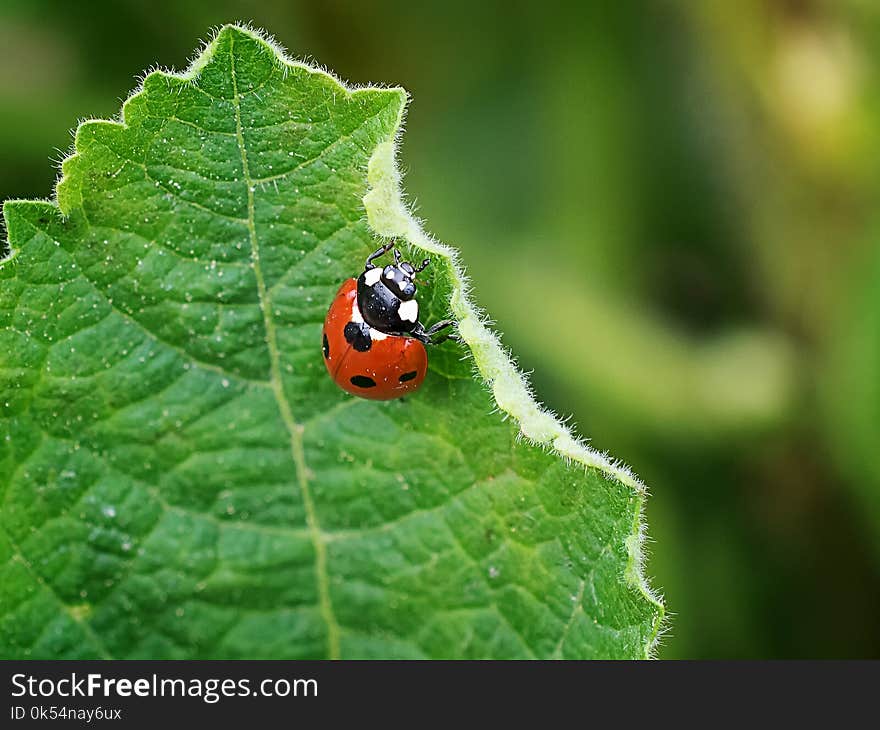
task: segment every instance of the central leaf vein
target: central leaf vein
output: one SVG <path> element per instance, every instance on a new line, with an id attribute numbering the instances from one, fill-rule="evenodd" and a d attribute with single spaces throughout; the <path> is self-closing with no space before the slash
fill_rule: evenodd
<path id="1" fill-rule="evenodd" d="M 252 260 L 266 335 L 266 339 L 270 360 L 270 382 L 283 421 L 289 433 L 291 454 L 294 462 L 299 486 L 306 514 L 306 518 L 315 554 L 315 567 L 321 614 L 327 626 L 327 652 L 330 659 L 340 658 L 339 628 L 330 598 L 326 548 L 309 486 L 303 443 L 304 427 L 296 422 L 288 399 L 284 390 L 276 332 L 270 296 L 263 274 L 255 218 L 255 182 L 251 179 L 241 117 L 241 106 L 236 74 L 234 43 L 233 38 L 230 44 L 230 66 L 233 89 L 233 103 L 236 125 L 236 137 L 241 157 L 242 171 L 247 190 L 247 224 L 251 247 Z"/>

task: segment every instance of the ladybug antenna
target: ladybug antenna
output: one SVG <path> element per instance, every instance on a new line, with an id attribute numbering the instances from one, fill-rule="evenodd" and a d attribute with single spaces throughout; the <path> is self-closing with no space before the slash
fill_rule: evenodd
<path id="1" fill-rule="evenodd" d="M 392 239 L 391 241 L 377 249 L 366 259 L 365 266 L 365 270 L 369 270 L 377 267 L 372 262 L 386 253 L 395 245 L 395 241 Z"/>
<path id="2" fill-rule="evenodd" d="M 431 259 L 427 258 L 422 261 L 422 262 L 420 266 L 413 272 L 417 274 L 423 271 L 430 264 L 430 260 Z"/>
<path id="3" fill-rule="evenodd" d="M 394 254 L 395 264 L 399 265 L 401 263 L 401 259 L 402 257 L 399 249 L 395 248 L 394 250 Z"/>

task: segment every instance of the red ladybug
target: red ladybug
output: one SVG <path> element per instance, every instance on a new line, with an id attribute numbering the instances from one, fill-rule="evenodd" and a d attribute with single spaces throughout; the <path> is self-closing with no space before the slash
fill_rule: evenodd
<path id="1" fill-rule="evenodd" d="M 393 241 L 373 252 L 367 259 L 363 272 L 359 277 L 346 280 L 339 289 L 328 311 L 323 328 L 323 353 L 325 366 L 333 379 L 344 391 L 367 399 L 390 400 L 418 390 L 425 377 L 427 369 L 426 344 L 436 344 L 452 336 L 447 333 L 436 335 L 454 324 L 451 320 L 444 320 L 426 329 L 419 321 L 414 277 L 428 266 L 429 260 L 425 259 L 417 270 L 408 262 L 401 262 L 401 253 L 394 249 L 395 263 L 381 268 L 372 263 L 394 247 Z"/>

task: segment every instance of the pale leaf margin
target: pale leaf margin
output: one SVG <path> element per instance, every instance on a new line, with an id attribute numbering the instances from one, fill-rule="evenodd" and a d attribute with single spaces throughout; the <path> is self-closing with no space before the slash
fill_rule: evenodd
<path id="1" fill-rule="evenodd" d="M 458 332 L 473 361 L 475 372 L 491 393 L 498 409 L 516 422 L 523 440 L 554 453 L 568 462 L 580 464 L 587 469 L 595 469 L 632 490 L 637 502 L 634 523 L 625 543 L 628 559 L 623 580 L 654 608 L 655 617 L 650 638 L 645 647 L 644 658 L 653 658 L 666 628 L 666 610 L 662 596 L 654 591 L 645 575 L 647 533 L 644 512 L 648 491 L 643 482 L 624 464 L 593 448 L 572 433 L 571 429 L 538 402 L 526 378 L 490 327 L 486 315 L 474 305 L 469 296 L 470 285 L 455 249 L 437 241 L 427 233 L 404 200 L 401 174 L 397 164 L 397 152 L 403 129 L 407 104 L 403 104 L 391 139 L 378 145 L 368 163 L 367 176 L 368 190 L 363 199 L 368 225 L 379 238 L 403 238 L 412 247 L 439 257 L 446 263 L 452 284 L 449 308 L 457 323 Z M 126 106 L 142 92 L 146 77 L 156 74 L 193 82 L 212 58 L 216 39 L 226 29 L 233 29 L 247 34 L 271 47 L 280 66 L 301 68 L 330 78 L 346 96 L 363 89 L 399 90 L 409 102 L 409 94 L 401 87 L 369 85 L 361 86 L 345 83 L 327 69 L 316 64 L 294 59 L 269 34 L 246 23 L 235 23 L 217 27 L 195 55 L 185 71 L 179 72 L 157 66 L 147 71 L 123 104 L 118 120 L 106 120 L 87 118 L 79 121 L 70 153 L 62 160 L 53 200 L 6 200 L 3 204 L 53 204 L 65 216 L 81 203 L 81 190 L 69 190 L 64 172 L 69 161 L 77 155 L 77 131 L 85 124 L 100 122 L 126 126 Z M 16 250 L 5 235 L 0 250 L 0 266 L 15 265 Z"/>

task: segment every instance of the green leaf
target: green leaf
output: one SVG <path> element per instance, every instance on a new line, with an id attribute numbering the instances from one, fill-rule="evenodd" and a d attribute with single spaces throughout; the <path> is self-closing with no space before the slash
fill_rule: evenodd
<path id="1" fill-rule="evenodd" d="M 533 401 L 525 383 L 469 301 L 453 251 L 427 238 L 401 201 L 393 150 L 408 97 L 398 88 L 348 89 L 326 73 L 285 59 L 280 51 L 250 29 L 224 27 L 183 76 L 153 71 L 124 106 L 122 122 L 86 121 L 77 130 L 75 152 L 64 164 L 56 202 L 14 201 L 3 206 L 11 249 L 0 279 L 0 656 L 166 658 L 441 657 L 643 657 L 651 654 L 664 611 L 642 577 L 643 486 L 626 470 L 583 445 Z M 380 403 L 351 398 L 334 386 L 322 365 L 319 329 L 338 284 L 356 273 L 380 236 L 399 236 L 416 256 L 431 255 L 431 276 L 421 289 L 423 321 L 454 314 L 464 341 L 432 348 L 429 374 L 421 392 L 402 401 Z"/>

